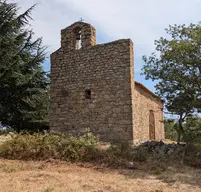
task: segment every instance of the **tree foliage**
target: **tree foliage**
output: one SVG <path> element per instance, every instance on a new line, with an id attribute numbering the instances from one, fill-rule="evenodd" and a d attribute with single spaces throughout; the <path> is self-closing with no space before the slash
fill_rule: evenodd
<path id="1" fill-rule="evenodd" d="M 0 121 L 3 124 L 8 125 L 19 131 L 22 129 L 27 129 L 34 122 L 43 122 L 47 114 L 47 108 L 49 100 L 48 91 L 49 78 L 48 78 L 41 65 L 45 58 L 45 48 L 42 44 L 42 37 L 34 40 L 34 33 L 30 27 L 29 22 L 31 19 L 31 13 L 35 6 L 35 5 L 30 8 L 22 14 L 18 14 L 18 5 L 14 3 L 10 3 L 0 0 Z"/>
<path id="2" fill-rule="evenodd" d="M 201 143 L 201 118 L 196 116 L 190 116 L 188 117 L 187 117 L 185 122 L 184 125 L 184 129 L 186 130 L 187 140 L 195 143 Z"/>
<path id="3" fill-rule="evenodd" d="M 177 139 L 177 132 L 175 124 L 175 121 L 172 119 L 165 119 L 164 122 L 165 136 L 165 138 L 169 139 L 173 141 L 176 141 Z"/>
<path id="4" fill-rule="evenodd" d="M 192 143 L 201 143 L 201 118 L 197 116 L 188 116 L 183 124 L 184 129 L 186 133 L 186 139 Z M 179 127 L 178 122 L 173 119 L 166 119 L 164 123 L 165 127 L 165 135 L 167 139 L 176 140 L 178 139 L 178 135 Z M 181 137 L 181 141 L 184 141 L 184 139 L 185 138 Z"/>
<path id="5" fill-rule="evenodd" d="M 200 111 L 201 99 L 201 27 L 200 23 L 196 24 L 190 24 L 189 26 L 183 25 L 178 25 L 170 26 L 166 31 L 170 38 L 165 38 L 161 37 L 160 39 L 155 41 L 156 52 L 151 54 L 149 57 L 143 56 L 143 59 L 145 63 L 143 67 L 143 73 L 146 77 L 146 79 L 152 79 L 158 81 L 155 87 L 158 95 L 162 97 L 166 102 L 166 107 L 169 112 L 179 115 L 179 119 L 180 133 L 185 134 L 182 124 L 188 116 L 194 113 Z"/>

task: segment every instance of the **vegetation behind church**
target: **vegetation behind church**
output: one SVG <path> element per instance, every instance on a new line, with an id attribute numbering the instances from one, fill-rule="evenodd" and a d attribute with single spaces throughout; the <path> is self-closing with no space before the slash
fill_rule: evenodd
<path id="1" fill-rule="evenodd" d="M 143 55 L 143 59 L 145 63 L 143 67 L 143 72 L 147 79 L 158 80 L 155 87 L 158 95 L 162 97 L 166 102 L 166 108 L 169 113 L 173 114 L 178 117 L 177 128 L 177 140 L 179 144 L 182 136 L 187 143 L 188 139 L 189 131 L 195 131 L 186 123 L 187 119 L 196 114 L 200 112 L 201 102 L 201 57 L 201 25 L 199 22 L 198 24 L 180 25 L 173 25 L 166 29 L 167 35 L 168 33 L 168 38 L 161 37 L 160 39 L 155 41 L 155 52 L 148 57 Z"/>

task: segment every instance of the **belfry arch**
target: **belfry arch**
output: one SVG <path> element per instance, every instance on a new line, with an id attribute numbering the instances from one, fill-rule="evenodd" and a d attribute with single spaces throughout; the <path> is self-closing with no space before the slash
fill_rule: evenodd
<path id="1" fill-rule="evenodd" d="M 96 31 L 94 27 L 89 24 L 82 22 L 77 22 L 72 25 L 66 28 L 61 30 L 61 47 L 65 50 L 77 50 L 81 48 L 83 49 L 88 47 L 96 45 Z"/>

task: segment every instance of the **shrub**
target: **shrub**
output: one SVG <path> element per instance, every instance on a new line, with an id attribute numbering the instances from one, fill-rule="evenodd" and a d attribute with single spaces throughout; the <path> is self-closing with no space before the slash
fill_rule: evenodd
<path id="1" fill-rule="evenodd" d="M 133 158 L 131 151 L 132 151 L 132 147 L 131 143 L 130 143 L 127 141 L 116 141 L 112 142 L 108 150 L 108 152 L 112 154 L 117 157 L 123 158 L 128 160 L 132 160 Z"/>
<path id="2" fill-rule="evenodd" d="M 112 154 L 117 157 L 121 158 L 128 161 L 137 161 L 142 162 L 146 161 L 148 152 L 148 150 L 147 148 L 143 146 L 139 146 L 134 148 L 130 142 L 126 141 L 116 141 L 114 142 L 113 142 L 108 150 L 108 152 Z"/>
<path id="3" fill-rule="evenodd" d="M 154 155 L 152 148 L 158 143 L 154 142 L 150 144 L 145 143 L 137 147 L 133 147 L 130 142 L 122 141 L 117 141 L 112 143 L 108 149 L 103 149 L 100 147 L 98 138 L 88 131 L 83 136 L 75 137 L 70 136 L 63 134 L 49 133 L 45 134 L 37 133 L 31 135 L 26 133 L 19 134 L 15 134 L 14 137 L 10 137 L 9 140 L 3 142 L 0 146 L 0 157 L 9 159 L 30 160 L 37 160 L 56 159 L 68 161 L 73 162 L 89 162 L 97 164 L 103 164 L 107 166 L 118 167 L 130 167 L 131 164 L 135 162 L 149 162 L 151 157 L 153 166 L 164 170 L 164 165 L 173 160 L 167 156 L 162 157 L 165 159 L 160 159 L 161 155 L 160 154 Z M 184 163 L 192 166 L 201 167 L 201 145 L 189 147 L 186 151 L 186 154 L 184 158 Z M 165 162 L 162 165 L 158 164 L 161 162 Z M 163 161 L 168 158 L 166 162 Z"/>
<path id="4" fill-rule="evenodd" d="M 20 134 L 10 140 L 6 141 L 0 147 L 0 157 L 9 158 L 9 159 L 40 160 L 49 159 L 47 158 L 59 159 L 69 161 L 77 161 L 77 160 L 81 161 L 86 159 L 90 157 L 89 153 L 97 150 L 98 144 L 98 140 L 92 133 L 88 132 L 84 135 L 79 137 L 72 137 L 62 134 L 32 134 L 34 135 L 26 134 Z"/>
<path id="5" fill-rule="evenodd" d="M 184 163 L 190 166 L 200 168 L 201 166 L 201 144 L 189 144 L 186 149 L 186 152 L 184 158 Z"/>
<path id="6" fill-rule="evenodd" d="M 145 162 L 147 160 L 148 152 L 148 148 L 147 148 L 143 146 L 138 146 L 140 147 L 137 147 L 136 151 L 135 149 L 133 160 L 136 161 L 141 162 Z"/>
<path id="7" fill-rule="evenodd" d="M 0 135 L 6 135 L 10 133 L 10 132 L 15 133 L 14 129 L 8 127 L 8 128 L 5 129 L 1 128 L 0 129 Z"/>

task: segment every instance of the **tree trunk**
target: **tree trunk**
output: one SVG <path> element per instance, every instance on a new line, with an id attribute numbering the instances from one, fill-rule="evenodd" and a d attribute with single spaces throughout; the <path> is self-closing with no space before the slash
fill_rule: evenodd
<path id="1" fill-rule="evenodd" d="M 181 134 L 180 130 L 177 130 L 177 144 L 180 144 L 181 138 Z"/>
<path id="2" fill-rule="evenodd" d="M 179 122 L 179 134 L 178 135 L 180 138 L 182 134 L 184 142 L 188 143 L 187 142 L 187 139 L 184 128 L 183 127 L 183 120 L 182 115 L 180 115 Z M 180 140 L 179 141 L 180 143 Z M 177 140 L 177 142 L 178 142 L 178 141 Z"/>

